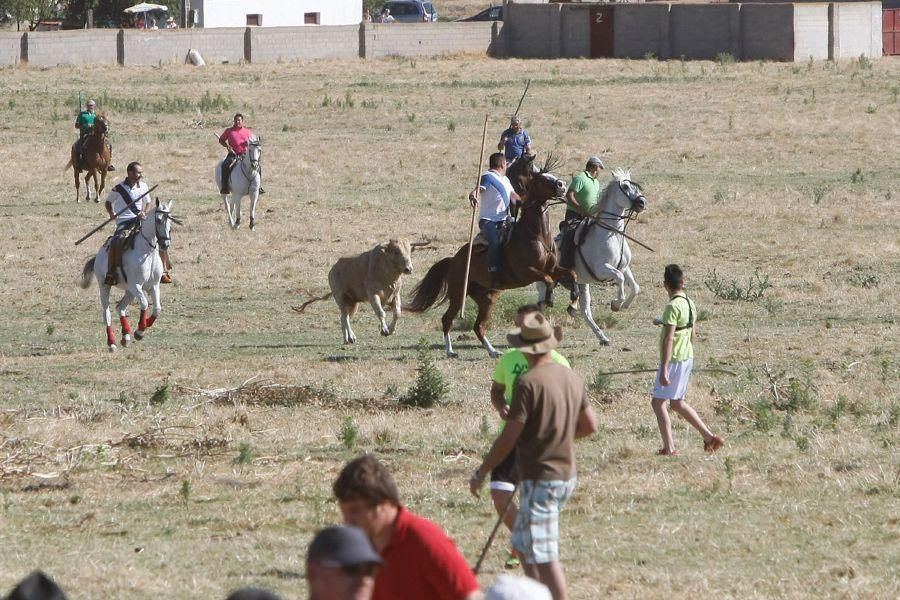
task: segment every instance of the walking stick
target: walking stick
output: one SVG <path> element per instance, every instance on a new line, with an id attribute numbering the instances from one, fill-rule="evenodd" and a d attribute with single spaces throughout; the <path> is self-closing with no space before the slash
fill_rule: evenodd
<path id="1" fill-rule="evenodd" d="M 496 534 L 503 520 L 503 518 L 514 500 L 516 492 L 518 489 L 518 483 L 516 483 L 512 492 L 504 507 L 503 511 L 498 518 L 492 531 L 473 569 L 473 573 L 477 575 Z"/>
<path id="2" fill-rule="evenodd" d="M 150 188 L 139 197 L 134 199 L 120 211 L 84 236 L 75 242 L 75 245 L 78 245 L 85 240 L 101 229 L 110 222 L 113 221 L 131 207 L 136 202 L 151 193 L 160 185 L 158 184 Z"/>
<path id="3" fill-rule="evenodd" d="M 488 114 L 485 114 L 480 158 L 477 167 L 477 174 L 475 190 L 475 204 L 472 208 L 472 213 L 467 258 L 462 295 L 462 305 L 460 315 L 464 316 L 467 293 L 468 283 L 472 253 L 477 212 L 477 206 L 480 189 L 480 181 L 486 142 L 486 134 L 488 119 Z"/>
<path id="4" fill-rule="evenodd" d="M 597 375 L 614 375 L 627 374 L 650 373 L 656 373 L 659 369 L 634 369 L 630 370 L 625 370 L 605 372 L 598 372 Z M 738 375 L 734 371 L 718 368 L 698 368 L 691 371 L 694 372 L 722 373 L 734 376 Z"/>

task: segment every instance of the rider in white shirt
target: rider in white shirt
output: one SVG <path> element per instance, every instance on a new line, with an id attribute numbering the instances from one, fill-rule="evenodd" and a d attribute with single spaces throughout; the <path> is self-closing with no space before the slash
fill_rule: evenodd
<path id="1" fill-rule="evenodd" d="M 501 237 L 501 231 L 510 217 L 510 207 L 519 200 L 519 196 L 515 192 L 509 180 L 506 176 L 506 159 L 502 153 L 498 152 L 491 155 L 489 159 L 490 170 L 482 175 L 478 188 L 481 193 L 481 205 L 479 213 L 479 227 L 488 242 L 488 269 L 491 274 L 491 287 L 499 290 L 501 283 L 502 260 Z M 473 208 L 477 203 L 476 193 L 473 189 L 469 196 Z"/>

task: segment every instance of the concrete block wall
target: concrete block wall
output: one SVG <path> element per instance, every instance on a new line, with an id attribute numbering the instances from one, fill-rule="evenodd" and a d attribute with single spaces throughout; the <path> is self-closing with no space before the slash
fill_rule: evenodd
<path id="1" fill-rule="evenodd" d="M 787 3 L 783 4 L 747 4 L 740 7 L 740 30 L 743 52 L 740 58 L 746 60 L 763 60 L 794 61 L 794 4 Z"/>
<path id="2" fill-rule="evenodd" d="M 143 30 L 122 30 L 123 37 L 121 62 L 128 65 L 153 65 L 163 63 L 184 62 L 189 50 L 194 49 L 198 51 L 206 63 L 239 62 L 245 59 L 245 36 L 246 28 L 220 28 L 216 29 L 194 29 L 149 31 Z"/>
<path id="3" fill-rule="evenodd" d="M 28 65 L 39 66 L 50 66 L 95 63 L 93 64 L 117 64 L 117 42 L 118 30 L 110 29 L 93 29 L 87 30 L 28 32 L 25 37 L 23 62 L 27 59 Z"/>
<path id="4" fill-rule="evenodd" d="M 829 23 L 829 5 L 822 3 L 814 4 L 795 4 L 793 18 L 794 47 L 792 60 L 799 62 L 805 61 L 811 58 L 815 60 L 825 60 L 829 58 L 829 39 L 828 35 Z M 821 35 L 824 30 L 825 35 Z"/>
<path id="5" fill-rule="evenodd" d="M 561 57 L 572 58 L 591 57 L 591 41 L 590 20 L 592 7 L 589 5 L 563 4 L 560 14 L 560 20 L 561 34 L 560 39 L 561 45 L 559 53 Z"/>
<path id="6" fill-rule="evenodd" d="M 21 60 L 23 43 L 25 38 L 25 34 L 20 32 L 4 32 L 0 34 L 0 66 L 10 66 L 19 64 Z"/>
<path id="7" fill-rule="evenodd" d="M 379 58 L 398 55 L 403 56 L 434 56 L 446 54 L 473 52 L 487 52 L 492 42 L 492 22 L 481 23 L 452 23 L 390 24 L 363 23 L 363 39 L 361 55 L 365 58 Z"/>
<path id="8" fill-rule="evenodd" d="M 506 38 L 505 55 L 523 58 L 558 58 L 560 54 L 561 22 L 561 4 L 508 4 L 505 10 L 503 32 Z"/>
<path id="9" fill-rule="evenodd" d="M 733 4 L 691 5 L 685 4 L 671 5 L 669 14 L 670 56 L 676 58 L 682 56 L 692 59 L 715 59 L 719 53 L 728 53 L 737 59 L 742 56 L 739 25 L 741 5 Z"/>
<path id="10" fill-rule="evenodd" d="M 286 60 L 333 58 L 355 58 L 359 56 L 360 46 L 360 25 L 343 26 L 313 27 L 301 26 L 295 27 L 249 28 L 249 58 L 251 63 L 268 63 Z"/>
<path id="11" fill-rule="evenodd" d="M 880 2 L 863 2 L 861 3 L 835 3 L 831 5 L 831 18 L 833 38 L 830 57 L 836 60 L 857 58 L 862 55 L 872 58 L 882 57 L 882 7 Z"/>
<path id="12" fill-rule="evenodd" d="M 642 59 L 648 54 L 663 59 L 670 59 L 669 36 L 669 4 L 647 3 L 649 4 L 619 4 L 614 7 L 614 55 L 619 58 Z"/>

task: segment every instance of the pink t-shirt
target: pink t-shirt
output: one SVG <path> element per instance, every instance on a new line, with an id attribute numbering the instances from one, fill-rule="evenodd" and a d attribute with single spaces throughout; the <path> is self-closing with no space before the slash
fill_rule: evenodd
<path id="1" fill-rule="evenodd" d="M 252 130 L 246 127 L 236 128 L 238 127 L 230 127 L 224 131 L 220 138 L 220 142 L 227 142 L 231 149 L 238 154 L 242 154 L 246 152 L 248 143 L 253 136 Z"/>

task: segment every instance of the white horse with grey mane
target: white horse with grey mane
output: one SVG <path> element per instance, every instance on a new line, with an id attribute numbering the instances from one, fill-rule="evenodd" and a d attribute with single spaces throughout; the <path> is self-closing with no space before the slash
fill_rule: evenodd
<path id="1" fill-rule="evenodd" d="M 238 156 L 237 161 L 232 168 L 230 175 L 230 193 L 222 195 L 230 226 L 235 230 L 241 225 L 241 199 L 245 196 L 249 196 L 251 201 L 250 214 L 250 228 L 255 229 L 255 214 L 261 183 L 260 159 L 261 155 L 261 141 L 254 136 L 248 143 L 246 152 Z M 219 190 L 221 190 L 223 160 L 218 163 L 215 169 L 215 180 Z"/>
<path id="2" fill-rule="evenodd" d="M 161 205 L 157 199 L 156 205 L 141 221 L 132 247 L 123 246 L 121 257 L 122 264 L 117 270 L 119 282 L 115 287 L 125 288 L 125 293 L 116 306 L 122 329 L 121 346 L 127 346 L 131 341 L 132 330 L 127 314 L 127 308 L 136 297 L 140 305 L 140 315 L 138 328 L 134 333 L 135 340 L 141 340 L 147 329 L 153 325 L 161 312 L 160 291 L 160 282 L 164 269 L 159 253 L 159 249 L 167 250 L 171 242 L 171 225 L 178 222 L 171 214 L 172 201 Z M 96 256 L 85 263 L 79 284 L 84 290 L 91 285 L 91 272 L 97 280 L 107 336 L 107 342 L 110 352 L 116 351 L 116 340 L 111 321 L 110 298 L 112 287 L 103 283 L 107 272 L 108 241 L 99 249 Z M 147 313 L 151 300 L 153 305 L 152 314 L 148 317 Z M 149 302 L 146 293 L 150 294 Z"/>
<path id="3" fill-rule="evenodd" d="M 640 290 L 630 267 L 632 255 L 628 242 L 624 234 L 626 225 L 629 219 L 646 208 L 646 200 L 640 187 L 632 181 L 630 171 L 616 168 L 613 172 L 613 179 L 604 189 L 592 215 L 580 224 L 576 233 L 577 244 L 574 267 L 577 277 L 578 301 L 582 317 L 603 346 L 609 344 L 610 340 L 594 320 L 591 311 L 590 283 L 615 282 L 619 291 L 610 306 L 612 312 L 628 308 Z M 538 282 L 538 302 L 548 302 L 551 298 L 546 287 L 542 282 Z M 570 315 L 576 310 L 572 304 L 569 308 Z"/>

